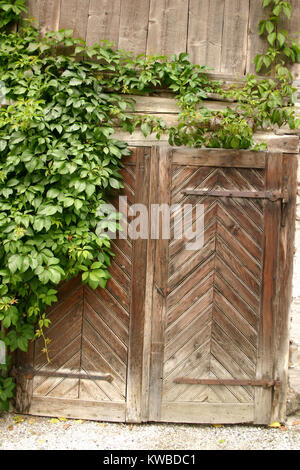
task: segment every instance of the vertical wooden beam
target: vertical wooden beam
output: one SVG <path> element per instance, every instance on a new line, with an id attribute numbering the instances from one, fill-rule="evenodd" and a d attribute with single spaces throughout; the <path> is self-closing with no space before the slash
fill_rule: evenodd
<path id="1" fill-rule="evenodd" d="M 33 391 L 33 377 L 29 375 L 27 376 L 23 374 L 20 368 L 32 368 L 34 365 L 34 358 L 35 342 L 29 341 L 28 348 L 27 352 L 17 351 L 15 355 L 15 363 L 11 373 L 14 378 L 15 378 L 16 384 L 14 400 L 13 399 L 14 410 L 19 413 L 28 413 L 30 409 L 32 399 Z"/>
<path id="2" fill-rule="evenodd" d="M 112 41 L 118 46 L 119 35 L 120 13 L 121 4 L 120 0 L 90 0 L 90 5 L 88 15 L 87 35 L 86 36 L 87 45 L 90 46 L 97 42 L 104 40 Z"/>
<path id="3" fill-rule="evenodd" d="M 160 54 L 169 56 L 174 53 L 187 52 L 188 18 L 189 0 L 150 0 L 150 6 L 147 43 L 147 54 L 151 55 L 156 54 Z"/>
<path id="4" fill-rule="evenodd" d="M 61 8 L 59 24 L 59 29 L 74 29 L 74 36 L 79 38 L 86 39 L 88 17 L 89 13 L 89 6 L 90 0 L 61 0 Z"/>
<path id="5" fill-rule="evenodd" d="M 224 18 L 222 44 L 221 63 L 221 73 L 226 73 L 243 75 L 245 73 L 247 50 L 248 20 L 249 16 L 249 0 L 226 0 L 225 3 Z"/>
<path id="6" fill-rule="evenodd" d="M 258 351 L 257 360 L 256 379 L 273 379 L 274 367 L 274 323 L 277 315 L 278 303 L 278 271 L 279 267 L 278 260 L 279 239 L 281 218 L 281 200 L 275 201 L 266 200 L 264 207 L 264 219 L 265 223 L 264 228 L 263 275 L 263 285 L 261 297 L 261 304 L 258 335 Z M 255 391 L 255 423 L 260 424 L 270 424 L 272 404 L 272 389 L 265 389 L 257 387 Z M 281 190 L 281 180 L 282 154 L 273 154 L 269 153 L 267 157 L 265 187 L 266 191 Z"/>
<path id="7" fill-rule="evenodd" d="M 26 4 L 27 10 L 27 14 L 25 14 L 23 15 L 30 18 L 34 18 L 34 24 L 37 25 L 39 21 L 39 0 L 27 0 Z"/>
<path id="8" fill-rule="evenodd" d="M 149 8 L 149 4 L 150 0 L 146 0 L 142 1 L 138 0 L 122 0 L 121 5 L 120 19 L 119 36 L 119 42 L 118 47 L 137 54 L 146 52 L 146 45 L 148 30 Z"/>
<path id="9" fill-rule="evenodd" d="M 289 345 L 290 312 L 290 308 L 292 296 L 292 282 L 296 212 L 297 176 L 297 155 L 293 154 L 285 154 L 283 157 L 282 180 L 282 186 L 287 189 L 287 204 L 283 206 L 282 224 L 280 233 L 279 248 L 279 290 L 278 294 L 279 300 L 279 306 L 275 322 L 275 329 L 274 333 L 275 341 L 275 358 L 274 377 L 279 379 L 281 383 L 279 394 L 274 396 L 272 415 L 272 421 L 277 421 L 284 422 L 286 415 L 287 389 L 288 383 Z"/>
<path id="10" fill-rule="evenodd" d="M 146 292 L 145 297 L 145 311 L 144 334 L 144 343 L 142 384 L 143 394 L 141 416 L 142 421 L 148 421 L 149 415 L 149 401 L 150 373 L 151 347 L 153 300 L 154 274 L 155 252 L 156 244 L 154 239 L 149 235 L 147 254 Z M 151 206 L 157 202 L 157 181 L 158 155 L 158 150 L 156 146 L 151 149 L 150 175 L 149 204 L 149 216 L 150 228 L 151 226 Z"/>
<path id="11" fill-rule="evenodd" d="M 126 422 L 140 422 L 142 419 L 142 403 L 144 403 L 143 376 L 144 354 L 144 335 L 145 313 L 146 286 L 147 268 L 147 252 L 148 240 L 139 238 L 133 242 L 132 284 L 130 313 L 128 359 L 127 384 L 127 399 Z M 148 208 L 149 200 L 150 160 L 151 148 L 142 147 L 137 149 L 136 180 L 136 188 L 135 203 L 143 204 Z"/>
<path id="12" fill-rule="evenodd" d="M 164 342 L 166 319 L 166 294 L 168 274 L 168 252 L 169 240 L 164 239 L 160 235 L 156 245 L 154 268 L 153 302 L 151 350 L 151 363 L 149 401 L 149 421 L 159 421 L 161 416 L 162 388 L 163 384 Z M 170 152 L 167 147 L 160 147 L 157 151 L 159 157 L 156 177 L 157 183 L 157 204 L 170 204 L 170 190 L 171 186 L 170 181 L 171 174 L 170 167 Z"/>
<path id="13" fill-rule="evenodd" d="M 258 35 L 258 25 L 259 21 L 267 17 L 266 10 L 262 6 L 262 0 L 250 0 L 249 22 L 248 29 L 247 57 L 246 72 L 249 73 L 255 73 L 255 66 L 253 62 L 254 59 L 257 54 L 262 53 L 266 50 L 268 46 L 265 39 Z"/>
<path id="14" fill-rule="evenodd" d="M 187 52 L 189 53 L 191 62 L 202 65 L 206 65 L 213 68 L 215 72 L 220 72 L 221 62 L 222 40 L 225 0 L 190 0 Z"/>
<path id="15" fill-rule="evenodd" d="M 39 17 L 40 29 L 42 36 L 47 32 L 52 30 L 57 31 L 59 27 L 61 0 L 39 0 Z"/>

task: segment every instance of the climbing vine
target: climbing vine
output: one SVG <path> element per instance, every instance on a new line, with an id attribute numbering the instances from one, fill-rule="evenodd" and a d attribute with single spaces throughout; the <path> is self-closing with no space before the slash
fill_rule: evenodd
<path id="1" fill-rule="evenodd" d="M 26 352 L 28 341 L 41 336 L 47 356 L 49 340 L 44 332 L 50 322 L 46 314 L 47 307 L 57 301 L 57 284 L 78 275 L 92 288 L 104 288 L 110 276 L 108 270 L 112 255 L 107 230 L 114 232 L 120 229 L 118 215 L 104 216 L 100 209 L 112 193 L 123 187 L 120 172 L 123 157 L 130 153 L 126 144 L 113 138 L 116 125 L 131 133 L 139 127 L 145 135 L 154 132 L 158 139 L 163 133 L 168 134 L 170 145 L 185 145 L 197 147 L 242 148 L 255 148 L 253 134 L 256 129 L 272 125 L 288 125 L 293 129 L 299 124 L 292 108 L 294 92 L 290 73 L 282 64 L 276 63 L 276 76 L 265 80 L 249 75 L 242 87 L 223 88 L 222 83 L 209 78 L 207 67 L 191 64 L 186 53 L 168 58 L 161 56 L 134 56 L 127 52 L 115 50 L 107 41 L 88 48 L 83 40 L 73 38 L 72 31 L 66 30 L 48 33 L 42 38 L 30 22 L 22 20 L 17 32 L 9 31 L 9 26 L 24 9 L 24 1 L 0 1 L 0 76 L 5 101 L 0 109 L 0 317 L 2 326 L 0 337 L 10 352 L 20 349 Z M 127 94 L 151 94 L 157 88 L 170 90 L 177 98 L 180 112 L 177 125 L 169 126 L 160 119 L 149 116 L 134 115 L 134 100 Z M 235 107 L 212 112 L 204 104 L 210 93 L 218 94 L 235 101 Z M 0 409 L 6 409 L 13 395 L 14 381 L 3 374 L 0 378 Z M 277 35 L 271 47 L 281 46 L 280 31 L 275 30 Z M 267 66 L 268 51 L 263 59 L 256 60 L 257 69 L 261 60 Z M 286 12 L 288 2 L 275 2 Z M 285 53 L 286 57 L 297 60 L 295 55 Z M 285 46 L 295 53 L 295 45 Z M 265 22 L 265 28 L 271 31 L 271 26 Z M 272 3 L 264 0 L 265 7 Z M 2 371 L 9 367 L 9 361 Z"/>

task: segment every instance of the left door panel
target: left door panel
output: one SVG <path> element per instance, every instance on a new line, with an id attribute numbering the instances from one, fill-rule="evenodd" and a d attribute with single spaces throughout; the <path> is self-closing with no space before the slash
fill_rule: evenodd
<path id="1" fill-rule="evenodd" d="M 143 308 L 137 310 L 131 301 L 136 285 L 135 257 L 146 268 L 146 258 L 147 240 L 132 240 L 128 238 L 112 240 L 112 250 L 115 254 L 110 269 L 112 277 L 108 282 L 105 290 L 99 288 L 94 290 L 82 285 L 80 276 L 62 284 L 59 289 L 58 302 L 48 311 L 51 325 L 46 334 L 51 340 L 49 351 L 51 361 L 49 365 L 43 352 L 43 342 L 40 338 L 30 347 L 28 353 L 19 355 L 17 362 L 17 381 L 16 410 L 25 413 L 47 416 L 61 416 L 100 420 L 125 421 L 127 416 L 138 416 L 141 391 L 138 384 L 142 381 L 142 363 L 136 360 L 139 354 L 138 348 L 143 349 L 140 336 L 141 330 L 136 325 L 143 326 Z M 147 185 L 149 160 L 144 158 L 148 149 L 132 149 L 132 155 L 124 160 L 124 167 L 121 171 L 124 179 L 124 187 L 122 195 L 127 197 L 127 206 L 137 203 L 148 203 Z M 139 290 L 138 294 L 143 306 L 143 298 L 145 294 L 145 284 L 139 275 Z M 117 197 L 111 201 L 117 207 L 119 202 Z"/>

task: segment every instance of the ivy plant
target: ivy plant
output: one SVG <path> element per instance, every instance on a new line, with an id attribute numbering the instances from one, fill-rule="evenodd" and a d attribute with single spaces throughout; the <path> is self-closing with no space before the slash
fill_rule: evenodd
<path id="1" fill-rule="evenodd" d="M 263 7 L 269 12 L 268 18 L 262 19 L 259 23 L 259 35 L 266 38 L 268 45 L 265 53 L 257 55 L 254 60 L 256 68 L 256 72 L 260 72 L 264 68 L 271 71 L 275 76 L 277 71 L 278 67 L 283 67 L 287 61 L 293 63 L 300 62 L 300 45 L 295 39 L 291 39 L 288 31 L 280 26 L 283 15 L 289 19 L 290 19 L 292 14 L 292 7 L 290 1 L 274 0 L 263 0 L 262 3 Z"/>
<path id="2" fill-rule="evenodd" d="M 7 0 L 0 0 L 0 29 L 9 26 L 14 23 L 19 19 L 21 13 L 26 11 L 26 0 L 15 0 L 11 1 Z"/>

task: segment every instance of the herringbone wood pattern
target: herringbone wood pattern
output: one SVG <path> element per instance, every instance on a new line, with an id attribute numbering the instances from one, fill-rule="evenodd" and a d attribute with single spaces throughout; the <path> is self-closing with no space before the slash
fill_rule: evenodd
<path id="1" fill-rule="evenodd" d="M 196 196 L 184 195 L 182 191 L 188 189 L 264 190 L 264 170 L 178 166 L 173 164 L 172 179 L 172 204 L 204 204 L 204 245 L 202 249 L 194 251 L 187 250 L 185 246 L 186 240 L 174 240 L 174 223 L 179 223 L 174 213 L 173 220 L 173 237 L 170 241 L 169 255 L 167 317 L 165 340 L 163 383 L 163 402 L 206 402 L 219 403 L 252 402 L 254 395 L 253 387 L 210 386 L 183 384 L 175 384 L 174 379 L 179 377 L 224 379 L 229 378 L 241 379 L 246 378 L 255 378 L 257 347 L 258 322 L 262 281 L 262 243 L 264 228 L 263 213 L 264 203 L 256 199 L 251 199 Z M 193 209 L 193 223 L 195 224 L 195 210 Z"/>

